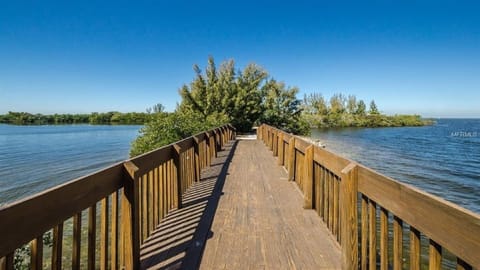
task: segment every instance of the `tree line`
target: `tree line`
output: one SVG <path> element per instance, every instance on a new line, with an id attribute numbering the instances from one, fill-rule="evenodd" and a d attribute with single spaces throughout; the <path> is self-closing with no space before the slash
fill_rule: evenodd
<path id="1" fill-rule="evenodd" d="M 137 124 L 141 125 L 148 121 L 152 114 L 148 113 L 128 112 L 130 113 L 112 112 L 101 113 L 95 112 L 88 114 L 53 114 L 49 115 L 39 114 L 33 114 L 25 112 L 11 112 L 11 111 L 4 115 L 0 115 L 0 123 L 20 125 L 40 125 L 71 124 Z"/>
<path id="2" fill-rule="evenodd" d="M 209 57 L 205 71 L 197 65 L 193 66 L 194 76 L 193 80 L 179 89 L 181 100 L 174 112 L 164 112 L 160 103 L 160 108 L 141 130 L 139 135 L 132 145 L 130 155 L 134 156 L 171 143 L 208 129 L 228 123 L 233 124 L 238 132 L 250 132 L 253 126 L 262 123 L 272 125 L 294 134 L 308 135 L 312 127 L 324 128 L 329 127 L 380 127 L 403 126 L 418 126 L 428 124 L 418 115 L 402 115 L 388 116 L 380 113 L 374 100 L 369 103 L 368 109 L 365 102 L 352 95 L 335 94 L 328 101 L 321 94 L 316 93 L 305 96 L 303 100 L 297 98 L 299 88 L 289 86 L 271 77 L 265 69 L 253 63 L 248 65 L 242 70 L 236 70 L 234 60 L 223 61 L 220 66 L 216 65 L 213 57 Z"/>
<path id="3" fill-rule="evenodd" d="M 368 109 L 366 103 L 361 99 L 357 99 L 356 95 L 345 95 L 340 93 L 332 95 L 329 100 L 325 98 L 319 93 L 314 93 L 304 96 L 302 106 L 303 110 L 302 112 L 304 120 L 312 127 L 322 128 L 339 127 L 387 127 L 410 126 L 421 126 L 432 123 L 430 121 L 422 119 L 420 115 L 395 115 L 391 116 L 383 114 L 380 112 L 374 100 L 370 101 Z"/>

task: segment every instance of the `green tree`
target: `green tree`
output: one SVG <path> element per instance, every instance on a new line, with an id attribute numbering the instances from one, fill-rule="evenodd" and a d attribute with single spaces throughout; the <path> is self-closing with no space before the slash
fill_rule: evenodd
<path id="1" fill-rule="evenodd" d="M 261 88 L 264 84 L 267 77 L 268 73 L 258 66 L 254 64 L 250 64 L 242 71 L 235 73 L 234 64 L 233 60 L 229 60 L 221 65 L 219 70 L 216 69 L 214 60 L 210 56 L 206 70 L 206 74 L 203 74 L 199 67 L 195 64 L 194 69 L 196 76 L 194 80 L 189 86 L 185 85 L 179 91 L 182 98 L 180 106 L 180 111 L 190 110 L 200 114 L 206 117 L 214 113 L 225 115 L 239 131 L 250 131 L 255 121 L 259 118 L 262 113 L 262 97 Z"/>
<path id="2" fill-rule="evenodd" d="M 349 95 L 347 101 L 347 110 L 349 114 L 355 114 L 357 109 L 357 100 L 355 95 Z"/>
<path id="3" fill-rule="evenodd" d="M 360 100 L 357 105 L 356 111 L 355 114 L 361 116 L 365 116 L 366 114 L 366 105 L 364 101 L 362 100 Z"/>
<path id="4" fill-rule="evenodd" d="M 309 96 L 305 95 L 303 104 L 304 112 L 312 114 L 327 115 L 329 111 L 329 109 L 327 103 L 324 98 L 322 94 L 318 93 L 311 93 Z"/>
<path id="5" fill-rule="evenodd" d="M 346 99 L 344 95 L 339 93 L 335 94 L 330 98 L 330 113 L 335 114 L 341 114 L 345 112 L 346 108 Z"/>
<path id="6" fill-rule="evenodd" d="M 373 99 L 370 103 L 369 114 L 372 115 L 378 115 L 379 113 L 378 109 L 374 100 Z"/>
<path id="7" fill-rule="evenodd" d="M 310 127 L 301 117 L 301 111 L 300 107 L 301 103 L 296 97 L 299 89 L 295 87 L 286 87 L 284 83 L 271 79 L 265 85 L 262 89 L 265 96 L 263 106 L 264 112 L 260 119 L 261 122 L 278 127 L 288 132 L 307 134 L 310 132 Z"/>

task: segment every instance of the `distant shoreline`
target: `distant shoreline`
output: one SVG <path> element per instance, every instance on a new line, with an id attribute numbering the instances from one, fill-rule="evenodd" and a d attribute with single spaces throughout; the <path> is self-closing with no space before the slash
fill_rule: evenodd
<path id="1" fill-rule="evenodd" d="M 9 112 L 8 114 L 0 115 L 0 123 L 4 124 L 19 125 L 60 125 L 81 124 L 104 125 L 143 125 L 151 119 L 152 114 L 148 113 L 142 113 L 134 112 L 124 113 L 112 111 L 113 112 L 101 113 L 94 112 L 89 114 L 50 114 L 52 115 L 35 114 L 24 112 Z"/>

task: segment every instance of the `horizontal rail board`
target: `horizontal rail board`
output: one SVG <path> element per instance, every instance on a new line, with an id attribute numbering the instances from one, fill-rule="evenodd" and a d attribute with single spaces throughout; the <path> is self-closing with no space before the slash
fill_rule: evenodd
<path id="1" fill-rule="evenodd" d="M 295 137 L 291 134 L 285 133 L 283 133 L 283 141 L 288 143 L 289 140 L 293 137 Z"/>
<path id="2" fill-rule="evenodd" d="M 341 171 L 353 161 L 349 160 L 339 156 L 329 151 L 317 146 L 315 146 L 314 151 L 314 161 L 319 164 L 326 168 L 330 171 L 339 176 L 341 175 Z"/>
<path id="3" fill-rule="evenodd" d="M 163 147 L 147 153 L 128 160 L 133 163 L 138 167 L 138 172 L 135 172 L 139 175 L 142 175 L 147 172 L 158 166 L 158 164 L 161 164 L 171 159 L 171 153 L 173 149 L 173 145 L 168 145 Z"/>
<path id="4" fill-rule="evenodd" d="M 42 234 L 56 225 L 71 217 L 76 213 L 81 211 L 93 205 L 103 198 L 122 187 L 124 170 L 123 164 L 120 163 L 84 177 L 79 178 L 47 190 L 33 196 L 5 206 L 0 209 L 0 230 L 1 234 L 0 257 L 4 256 L 13 250 Z"/>
<path id="5" fill-rule="evenodd" d="M 295 140 L 295 148 L 299 151 L 303 153 L 305 153 L 306 148 L 311 145 L 313 145 L 299 137 L 296 137 Z"/>
<path id="6" fill-rule="evenodd" d="M 427 193 L 405 184 L 396 181 L 392 179 L 363 166 L 359 166 L 358 175 L 358 190 L 371 199 L 424 234 L 470 264 L 478 268 L 480 264 L 479 248 L 480 242 L 480 215 L 474 213 L 459 206 Z"/>

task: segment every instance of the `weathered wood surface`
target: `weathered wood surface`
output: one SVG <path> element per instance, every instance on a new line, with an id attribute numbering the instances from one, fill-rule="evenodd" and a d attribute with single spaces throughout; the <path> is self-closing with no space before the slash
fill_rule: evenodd
<path id="1" fill-rule="evenodd" d="M 227 144 L 226 151 L 218 152 L 218 158 L 212 160 L 212 166 L 202 172 L 201 181 L 193 185 L 184 195 L 184 207 L 169 214 L 143 245 L 141 254 L 142 268 L 159 269 L 252 269 L 341 269 L 341 251 L 335 240 L 314 210 L 303 210 L 303 198 L 295 183 L 287 181 L 287 173 L 277 163 L 268 150 L 260 141 L 239 141 L 237 145 Z"/>

